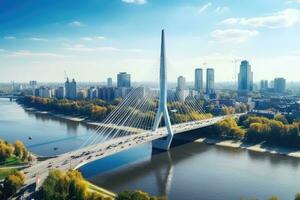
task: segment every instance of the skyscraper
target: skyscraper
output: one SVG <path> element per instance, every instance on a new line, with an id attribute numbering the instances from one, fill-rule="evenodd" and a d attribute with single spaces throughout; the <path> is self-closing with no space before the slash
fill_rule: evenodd
<path id="1" fill-rule="evenodd" d="M 76 99 L 77 97 L 77 84 L 75 80 L 76 79 L 72 79 L 72 82 L 71 83 L 67 77 L 67 79 L 65 83 L 65 95 L 67 99 Z"/>
<path id="2" fill-rule="evenodd" d="M 201 92 L 203 89 L 203 70 L 201 68 L 197 68 L 196 70 L 195 68 L 195 77 L 194 88 L 196 91 Z"/>
<path id="3" fill-rule="evenodd" d="M 131 75 L 126 73 L 127 72 L 120 72 L 117 76 L 117 87 L 127 87 L 127 88 L 131 87 Z"/>
<path id="4" fill-rule="evenodd" d="M 284 93 L 286 90 L 286 80 L 283 78 L 275 78 L 274 81 L 274 92 L 279 93 Z"/>
<path id="5" fill-rule="evenodd" d="M 253 90 L 253 72 L 251 70 L 251 66 L 247 60 L 243 60 L 240 65 L 240 71 L 238 77 L 238 89 L 240 93 L 245 93 L 249 92 Z"/>
<path id="6" fill-rule="evenodd" d="M 110 76 L 107 80 L 107 87 L 113 87 L 112 80 L 112 78 Z"/>
<path id="7" fill-rule="evenodd" d="M 214 92 L 214 84 L 215 80 L 214 73 L 214 69 L 212 68 L 207 68 L 206 79 L 206 93 L 209 94 L 213 94 Z"/>
<path id="8" fill-rule="evenodd" d="M 179 76 L 177 80 L 177 83 L 176 94 L 179 101 L 184 101 L 185 99 L 185 88 L 186 80 L 183 76 Z"/>
<path id="9" fill-rule="evenodd" d="M 268 88 L 268 80 L 261 80 L 260 85 L 260 90 L 267 90 Z"/>
<path id="10" fill-rule="evenodd" d="M 64 87 L 60 87 L 55 90 L 55 95 L 57 99 L 63 99 L 65 96 L 65 88 Z"/>

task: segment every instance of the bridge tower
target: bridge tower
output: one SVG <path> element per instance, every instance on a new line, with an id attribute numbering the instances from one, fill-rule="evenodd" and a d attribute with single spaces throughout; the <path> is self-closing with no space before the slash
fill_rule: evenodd
<path id="1" fill-rule="evenodd" d="M 168 134 L 166 138 L 156 140 L 152 142 L 152 147 L 158 149 L 165 150 L 169 150 L 173 137 L 173 131 L 171 125 L 170 119 L 167 107 L 167 78 L 165 50 L 165 43 L 164 30 L 162 30 L 161 41 L 161 45 L 160 66 L 160 81 L 159 104 L 154 123 L 152 130 L 154 131 L 158 128 L 161 121 L 162 117 L 164 117 L 164 122 L 166 126 Z"/>

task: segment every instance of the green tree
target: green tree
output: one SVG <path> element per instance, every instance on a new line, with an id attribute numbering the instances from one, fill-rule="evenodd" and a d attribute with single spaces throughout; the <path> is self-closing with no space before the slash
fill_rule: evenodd
<path id="1" fill-rule="evenodd" d="M 165 197 L 152 197 L 147 193 L 140 190 L 137 190 L 133 192 L 129 191 L 126 191 L 119 193 L 116 199 L 117 200 L 167 200 L 167 198 Z"/>
<path id="2" fill-rule="evenodd" d="M 295 199 L 293 200 L 300 200 L 300 193 L 298 193 L 295 195 Z"/>

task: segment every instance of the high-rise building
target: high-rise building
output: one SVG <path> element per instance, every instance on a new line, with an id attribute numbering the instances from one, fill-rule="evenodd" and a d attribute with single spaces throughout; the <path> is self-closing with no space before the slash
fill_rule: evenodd
<path id="1" fill-rule="evenodd" d="M 274 92 L 279 93 L 284 93 L 286 90 L 286 80 L 283 78 L 275 78 L 274 81 Z"/>
<path id="2" fill-rule="evenodd" d="M 88 98 L 92 100 L 92 99 L 96 99 L 98 96 L 98 91 L 96 87 L 90 87 L 88 90 Z"/>
<path id="3" fill-rule="evenodd" d="M 195 70 L 195 76 L 194 89 L 199 92 L 202 92 L 203 88 L 203 69 L 199 68 L 198 68 L 196 69 Z"/>
<path id="4" fill-rule="evenodd" d="M 75 80 L 76 79 L 72 79 L 71 83 L 67 77 L 67 81 L 65 83 L 65 93 L 66 93 L 65 95 L 67 99 L 73 99 L 73 100 L 77 98 L 77 84 Z"/>
<path id="5" fill-rule="evenodd" d="M 240 65 L 240 71 L 238 75 L 238 91 L 242 93 L 246 93 L 252 91 L 253 91 L 253 72 L 251 70 L 251 66 L 247 60 L 243 60 Z"/>
<path id="6" fill-rule="evenodd" d="M 122 72 L 118 74 L 117 77 L 117 85 L 118 89 L 120 87 L 125 87 L 127 88 L 131 87 L 131 75 L 125 72 Z"/>
<path id="7" fill-rule="evenodd" d="M 269 88 L 268 84 L 268 80 L 261 80 L 260 83 L 260 90 L 267 90 Z"/>
<path id="8" fill-rule="evenodd" d="M 112 78 L 110 76 L 107 80 L 107 87 L 113 87 Z"/>
<path id="9" fill-rule="evenodd" d="M 39 88 L 39 96 L 43 98 L 51 98 L 52 96 L 52 90 L 50 88 L 46 87 L 43 87 L 43 86 Z"/>
<path id="10" fill-rule="evenodd" d="M 179 101 L 184 101 L 185 99 L 185 88 L 186 80 L 183 76 L 179 76 L 177 80 L 176 94 Z"/>
<path id="11" fill-rule="evenodd" d="M 60 87 L 55 90 L 55 95 L 57 99 L 61 99 L 65 98 L 65 88 L 64 87 Z"/>
<path id="12" fill-rule="evenodd" d="M 98 96 L 99 98 L 109 102 L 114 100 L 115 96 L 115 88 L 111 87 L 100 87 L 102 88 L 98 88 Z"/>
<path id="13" fill-rule="evenodd" d="M 206 92 L 207 94 L 211 94 L 215 93 L 214 88 L 215 77 L 214 73 L 214 69 L 212 68 L 208 68 L 206 74 Z"/>

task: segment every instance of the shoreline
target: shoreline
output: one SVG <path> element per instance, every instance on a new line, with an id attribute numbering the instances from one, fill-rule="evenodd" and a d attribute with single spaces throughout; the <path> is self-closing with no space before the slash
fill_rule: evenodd
<path id="1" fill-rule="evenodd" d="M 237 148 L 260 153 L 268 153 L 272 155 L 277 155 L 286 156 L 294 158 L 300 158 L 300 150 L 296 150 L 291 148 L 282 147 L 276 146 L 278 147 L 274 147 L 270 145 L 264 145 L 263 142 L 255 144 L 245 143 L 239 140 L 219 139 L 204 138 L 206 137 L 195 140 L 194 142 L 203 143 L 207 144 L 208 145 L 213 145 L 222 147 L 233 148 Z"/>
<path id="2" fill-rule="evenodd" d="M 276 147 L 269 145 L 265 145 L 263 144 L 264 142 L 254 144 L 246 143 L 243 142 L 239 140 L 221 139 L 215 139 L 204 137 L 193 141 L 193 142 L 204 143 L 208 145 L 212 145 L 231 148 L 236 148 L 245 149 L 249 151 L 257 152 L 262 153 L 268 153 L 274 155 L 278 155 L 287 156 L 295 158 L 300 158 L 300 150 L 296 150 L 291 148 L 283 147 L 278 146 Z M 22 104 L 18 104 L 26 111 L 32 112 L 34 113 L 46 115 L 61 119 L 62 119 L 74 122 L 82 123 L 89 126 L 96 126 L 101 124 L 101 122 L 94 121 L 90 120 L 86 117 L 78 117 L 61 114 L 59 114 L 49 111 L 44 111 L 31 107 L 27 107 Z M 189 141 L 191 140 L 186 140 Z"/>

